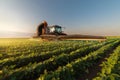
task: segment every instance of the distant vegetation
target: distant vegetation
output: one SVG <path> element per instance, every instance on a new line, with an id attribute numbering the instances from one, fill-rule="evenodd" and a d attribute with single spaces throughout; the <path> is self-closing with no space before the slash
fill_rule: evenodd
<path id="1" fill-rule="evenodd" d="M 107 36 L 107 39 L 120 39 L 120 36 Z"/>
<path id="2" fill-rule="evenodd" d="M 120 67 L 119 69 L 120 63 L 120 39 L 114 39 L 119 37 L 108 37 L 107 36 L 108 40 L 102 42 L 96 41 L 69 41 L 50 41 L 50 42 L 37 39 L 0 39 L 0 80 L 88 80 L 115 80 L 119 80 L 120 78 Z"/>

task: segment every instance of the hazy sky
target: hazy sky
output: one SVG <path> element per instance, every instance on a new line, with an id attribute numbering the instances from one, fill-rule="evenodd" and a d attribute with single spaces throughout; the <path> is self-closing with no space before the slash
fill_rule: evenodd
<path id="1" fill-rule="evenodd" d="M 35 32 L 36 29 L 39 24 L 42 20 L 46 20 L 50 26 L 56 24 L 65 27 L 64 32 L 69 33 L 81 34 L 98 35 L 120 35 L 120 0 L 0 0 L 0 37 L 15 36 L 24 36 L 24 34 L 28 36 Z"/>

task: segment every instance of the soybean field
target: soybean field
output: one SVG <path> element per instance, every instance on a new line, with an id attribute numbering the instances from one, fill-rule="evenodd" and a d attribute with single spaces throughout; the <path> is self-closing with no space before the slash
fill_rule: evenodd
<path id="1" fill-rule="evenodd" d="M 108 39 L 104 41 L 84 40 L 80 40 L 52 41 L 44 41 L 37 39 L 14 39 L 10 38 L 12 39 L 0 39 L 0 80 L 120 80 L 120 39 Z"/>

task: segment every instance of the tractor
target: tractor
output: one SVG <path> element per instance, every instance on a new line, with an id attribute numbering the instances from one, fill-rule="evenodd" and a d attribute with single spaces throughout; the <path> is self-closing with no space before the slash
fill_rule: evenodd
<path id="1" fill-rule="evenodd" d="M 107 37 L 100 36 L 96 36 L 86 35 L 82 35 L 78 34 L 70 35 L 67 34 L 62 31 L 62 27 L 58 25 L 48 26 L 47 22 L 45 21 L 43 21 L 37 28 L 36 35 L 32 37 L 35 38 L 40 38 L 48 40 L 91 40 L 89 39 L 94 40 L 105 40 L 106 38 Z"/>

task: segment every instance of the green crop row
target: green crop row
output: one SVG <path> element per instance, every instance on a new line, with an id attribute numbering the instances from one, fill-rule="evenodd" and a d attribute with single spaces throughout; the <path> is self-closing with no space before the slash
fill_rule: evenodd
<path id="1" fill-rule="evenodd" d="M 20 80 L 25 79 L 23 80 L 33 79 L 37 76 L 39 76 L 39 74 L 43 74 L 45 69 L 50 70 L 48 71 L 53 71 L 59 67 L 59 66 L 63 66 L 72 61 L 93 51 L 98 49 L 100 47 L 106 44 L 104 43 L 100 43 L 96 45 L 95 44 L 91 46 L 85 47 L 81 47 L 83 48 L 77 49 L 78 50 L 72 52 L 69 54 L 62 53 L 62 54 L 58 56 L 54 56 L 51 58 L 42 62 L 40 62 L 36 64 L 32 64 L 15 70 L 11 70 L 10 73 L 8 69 L 7 73 L 5 68 L 3 71 L 3 78 L 6 77 L 5 80 L 7 77 L 7 80 L 12 80 L 14 78 L 19 78 L 16 80 Z M 26 59 L 25 62 L 27 62 Z M 31 75 L 31 76 L 28 75 L 32 74 Z M 43 58 L 45 57 L 44 55 Z M 25 77 L 28 76 L 30 77 Z M 31 60 L 33 60 L 32 58 Z M 28 63 L 30 63 L 29 61 Z"/>
<path id="2" fill-rule="evenodd" d="M 119 80 L 120 78 L 120 74 L 115 73 L 115 71 L 118 72 L 120 71 L 116 69 L 119 67 L 120 66 L 118 62 L 119 59 L 120 61 L 120 53 L 119 55 L 120 51 L 120 46 L 118 46 L 110 56 L 111 57 L 107 58 L 107 60 L 100 65 L 102 67 L 101 72 L 97 73 L 99 74 L 92 80 Z M 117 66 L 115 69 L 115 65 L 118 65 L 119 65 L 119 66 Z"/>
<path id="3" fill-rule="evenodd" d="M 93 51 L 103 45 L 104 43 L 103 44 L 99 44 L 99 47 L 98 45 L 96 46 L 94 45 L 90 47 L 82 48 L 79 50 L 78 50 L 74 53 L 75 52 L 70 53 L 70 57 L 69 55 L 62 54 L 59 56 L 54 57 L 56 58 L 50 58 L 50 59 L 43 62 L 44 63 L 39 63 L 29 67 L 25 67 L 24 69 L 22 68 L 23 69 L 19 69 L 15 71 L 12 71 L 14 72 L 7 75 L 11 76 L 8 78 L 15 78 L 15 77 L 18 78 L 19 76 L 19 79 L 24 78 L 24 79 L 28 77 L 20 77 L 23 76 L 29 76 L 29 74 L 32 74 L 33 76 L 30 77 L 34 78 L 34 75 L 40 74 L 38 73 L 43 73 L 45 69 L 51 70 L 55 70 L 58 66 L 63 66 L 68 63 L 75 59 L 75 57 L 76 59 L 78 55 L 80 57 L 82 55 L 86 55 L 88 53 Z M 31 69 L 31 70 L 28 69 L 32 68 Z M 30 73 L 33 72 L 35 73 Z M 16 76 L 17 74 L 17 77 Z"/>
<path id="4" fill-rule="evenodd" d="M 90 66 L 91 67 L 92 67 L 101 59 L 105 58 L 106 54 L 107 53 L 111 52 L 115 47 L 119 45 L 119 42 L 120 40 L 116 41 L 118 39 L 107 40 L 103 42 L 95 41 L 68 41 L 42 42 L 25 39 L 17 39 L 5 40 L 2 42 L 1 38 L 0 40 L 0 80 L 37 80 L 35 79 L 44 80 L 74 80 L 80 77 L 81 76 L 83 76 L 89 73 Z M 115 69 L 111 71 L 115 71 L 120 69 L 118 68 L 112 68 Z M 116 67 L 120 66 L 117 63 Z"/>
<path id="5" fill-rule="evenodd" d="M 88 42 L 82 41 L 78 41 L 77 43 L 73 41 L 71 42 L 68 41 L 64 42 L 66 41 L 54 42 L 55 43 L 52 42 L 48 43 L 50 42 L 39 43 L 33 42 L 32 45 L 30 41 L 28 41 L 28 43 L 27 41 L 25 45 L 22 41 L 20 45 L 19 42 L 15 44 L 17 45 L 12 45 L 12 42 L 11 45 L 5 46 L 1 46 L 1 43 L 0 45 L 0 49 L 3 49 L 1 50 L 0 51 L 0 53 L 4 55 L 1 57 L 0 58 L 0 59 L 4 60 L 3 59 L 7 58 L 11 57 L 9 58 L 13 57 L 17 57 L 21 55 L 24 55 L 25 56 L 31 53 L 43 52 L 50 51 L 57 49 L 61 47 L 65 48 L 73 45 L 74 47 L 74 45 L 78 46 L 80 43 L 80 45 L 85 44 Z M 94 42 L 90 42 L 88 43 L 93 43 Z"/>
<path id="6" fill-rule="evenodd" d="M 41 74 L 39 80 L 74 80 L 78 78 L 78 76 L 81 77 L 87 74 L 88 72 L 89 74 L 89 69 L 87 68 L 92 67 L 94 67 L 94 64 L 98 62 L 98 60 L 104 57 L 105 57 L 106 53 L 107 53 L 111 50 L 118 46 L 120 42 L 118 41 L 115 42 L 110 44 L 109 44 L 105 46 L 104 46 L 98 50 L 93 52 L 92 52 L 84 57 L 79 59 L 77 59 L 77 60 L 67 64 L 68 65 L 59 68 L 55 71 L 53 72 L 49 72 L 45 71 L 44 75 L 41 76 Z"/>
<path id="7" fill-rule="evenodd" d="M 67 54 L 70 53 L 70 52 L 80 48 L 82 48 L 86 46 L 93 45 L 90 43 L 86 44 L 83 44 L 75 46 L 77 45 L 73 45 L 72 47 L 70 46 L 66 48 L 62 47 L 52 51 L 44 52 L 38 53 L 40 52 L 36 53 L 32 53 L 26 56 L 23 56 L 23 55 L 16 58 L 13 58 L 5 59 L 1 61 L 0 62 L 0 68 L 1 70 L 4 66 L 17 65 L 14 67 L 19 67 L 29 64 L 31 61 L 31 63 L 43 61 L 50 58 L 50 57 L 59 55 L 59 54 L 63 53 Z"/>

